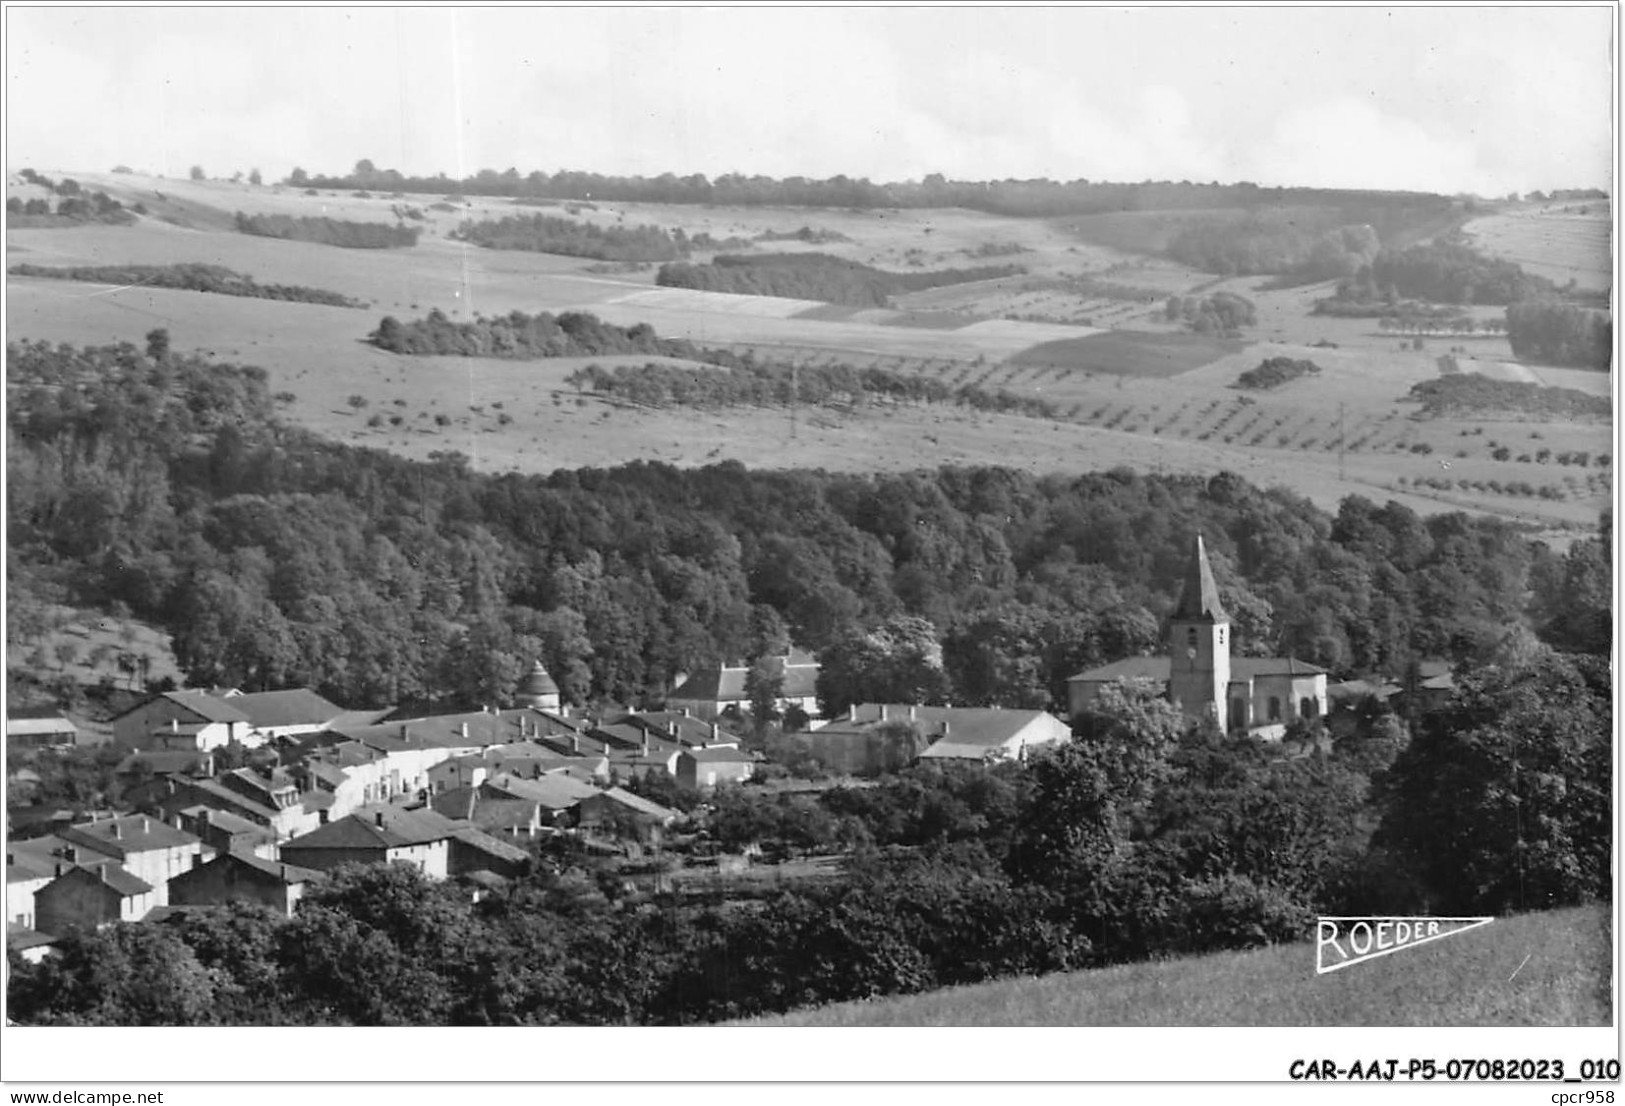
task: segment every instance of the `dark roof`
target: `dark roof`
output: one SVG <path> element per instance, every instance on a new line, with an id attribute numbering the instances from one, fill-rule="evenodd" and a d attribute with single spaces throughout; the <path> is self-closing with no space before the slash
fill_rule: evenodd
<path id="1" fill-rule="evenodd" d="M 249 870 L 284 884 L 301 883 L 325 878 L 327 874 L 318 870 L 266 859 L 250 853 L 233 851 L 223 853 L 206 863 L 172 878 L 179 880 L 187 879 L 195 872 L 207 871 L 218 867 L 233 866 Z"/>
<path id="2" fill-rule="evenodd" d="M 25 950 L 57 943 L 57 938 L 25 927 L 14 921 L 7 920 L 6 945 L 8 949 Z"/>
<path id="3" fill-rule="evenodd" d="M 187 798 L 204 797 L 204 805 L 224 804 L 227 809 L 235 809 L 265 820 L 267 824 L 279 816 L 279 811 L 226 786 L 213 779 L 197 778 L 179 781 Z"/>
<path id="4" fill-rule="evenodd" d="M 375 804 L 284 843 L 282 849 L 330 848 L 339 849 L 389 849 L 436 842 L 455 836 L 459 826 L 431 809 L 419 808 L 410 810 Z"/>
<path id="5" fill-rule="evenodd" d="M 208 722 L 245 722 L 249 721 L 247 716 L 224 700 L 211 695 L 202 690 L 164 692 L 161 697 L 186 708 Z"/>
<path id="6" fill-rule="evenodd" d="M 501 840 L 471 826 L 457 829 L 453 835 L 457 842 L 490 856 L 513 863 L 523 862 L 529 858 L 529 854 L 524 850 Z"/>
<path id="7" fill-rule="evenodd" d="M 1235 657 L 1231 660 L 1232 678 L 1249 679 L 1261 676 L 1303 676 L 1326 675 L 1326 669 L 1292 658 L 1269 658 Z"/>
<path id="8" fill-rule="evenodd" d="M 123 897 L 128 897 L 151 892 L 153 887 L 117 864 L 110 863 L 93 868 L 77 867 L 67 871 L 38 893 L 44 894 L 59 882 L 66 880 L 101 882 Z"/>
<path id="9" fill-rule="evenodd" d="M 284 690 L 233 695 L 222 700 L 244 715 L 254 727 L 282 727 L 300 725 L 323 725 L 346 712 L 308 688 L 297 688 Z"/>
<path id="10" fill-rule="evenodd" d="M 64 828 L 59 834 L 64 840 L 97 850 L 111 856 L 122 858 L 133 853 L 198 845 L 199 838 L 168 825 L 157 817 L 137 814 L 85 823 Z"/>
<path id="11" fill-rule="evenodd" d="M 274 840 L 274 834 L 268 827 L 227 811 L 216 810 L 205 805 L 201 804 L 182 809 L 179 813 L 229 835 L 248 833 Z"/>
<path id="12" fill-rule="evenodd" d="M 574 806 L 582 800 L 598 793 L 598 788 L 567 775 L 545 775 L 532 779 L 523 779 L 504 774 L 487 781 L 481 792 L 488 795 L 495 793 L 537 803 L 553 811 L 564 810 Z"/>
<path id="13" fill-rule="evenodd" d="M 1229 622 L 1228 617 L 1222 607 L 1206 553 L 1202 537 L 1198 534 L 1192 557 L 1186 568 L 1182 593 L 1172 619 L 1182 622 Z"/>
<path id="14" fill-rule="evenodd" d="M 679 812 L 656 803 L 618 787 L 614 787 L 603 791 L 591 798 L 596 800 L 612 802 L 647 816 L 669 821 L 678 817 Z"/>

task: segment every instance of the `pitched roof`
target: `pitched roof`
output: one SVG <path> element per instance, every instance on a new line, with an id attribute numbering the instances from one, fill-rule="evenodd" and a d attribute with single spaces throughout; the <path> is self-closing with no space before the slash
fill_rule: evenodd
<path id="1" fill-rule="evenodd" d="M 1222 607 L 1201 536 L 1197 535 L 1192 557 L 1186 566 L 1182 592 L 1173 617 L 1174 621 L 1228 622 L 1228 617 Z"/>
<path id="2" fill-rule="evenodd" d="M 268 827 L 227 811 L 216 810 L 205 805 L 200 804 L 183 809 L 179 813 L 229 835 L 252 834 L 274 841 L 274 833 Z"/>
<path id="3" fill-rule="evenodd" d="M 66 880 L 81 882 L 86 880 L 103 883 L 125 898 L 150 892 L 154 889 L 145 881 L 135 876 L 116 863 L 108 863 L 94 868 L 76 867 L 67 871 L 40 890 L 39 894 L 45 894 L 58 884 Z"/>
<path id="4" fill-rule="evenodd" d="M 526 851 L 490 835 L 476 828 L 470 826 L 457 829 L 453 835 L 457 842 L 493 857 L 513 863 L 522 862 L 530 858 Z"/>
<path id="5" fill-rule="evenodd" d="M 191 873 L 206 871 L 219 867 L 232 866 L 249 870 L 287 885 L 312 881 L 326 878 L 326 873 L 318 870 L 266 859 L 250 853 L 232 851 L 223 853 L 206 863 L 172 878 L 184 880 L 191 877 Z"/>
<path id="6" fill-rule="evenodd" d="M 8 949 L 14 949 L 20 952 L 28 949 L 56 944 L 57 938 L 25 927 L 14 921 L 8 920 L 6 931 L 6 945 Z"/>
<path id="7" fill-rule="evenodd" d="M 86 846 L 121 859 L 132 854 L 160 849 L 183 848 L 200 844 L 196 836 L 166 824 L 160 818 L 138 814 L 74 825 L 63 829 L 60 834 L 65 841 Z"/>
<path id="8" fill-rule="evenodd" d="M 448 839 L 456 834 L 458 825 L 431 809 L 421 808 L 406 810 L 397 807 L 374 804 L 284 843 L 282 849 L 328 848 L 339 849 L 389 849 L 431 843 Z"/>
<path id="9" fill-rule="evenodd" d="M 701 763 L 723 763 L 752 762 L 756 759 L 748 753 L 736 747 L 719 746 L 714 747 L 686 749 L 679 755 Z"/>
<path id="10" fill-rule="evenodd" d="M 1032 723 L 1049 716 L 1047 712 L 1032 710 L 891 705 L 883 708 L 890 717 L 883 721 L 878 717 L 862 717 L 875 706 L 866 704 L 856 709 L 857 718 L 850 716 L 804 736 L 816 746 L 818 738 L 824 735 L 845 734 L 866 732 L 884 724 L 912 721 L 928 739 L 941 734 L 943 725 L 947 725 L 946 737 L 955 744 L 987 748 L 1003 745 Z"/>
<path id="11" fill-rule="evenodd" d="M 164 692 L 160 697 L 187 709 L 208 722 L 249 722 L 248 717 L 225 700 L 216 697 L 202 690 Z"/>
<path id="12" fill-rule="evenodd" d="M 744 686 L 750 666 L 742 664 L 722 664 L 702 668 L 690 674 L 667 698 L 673 701 L 714 702 L 745 702 L 749 699 Z M 783 659 L 785 663 L 781 695 L 785 698 L 806 698 L 814 695 L 819 666 L 812 654 L 793 648 Z"/>
<path id="13" fill-rule="evenodd" d="M 1068 681 L 1108 682 L 1118 679 L 1149 679 L 1165 683 L 1169 678 L 1171 670 L 1170 658 L 1166 656 L 1139 657 L 1126 658 L 1071 676 Z"/>
<path id="14" fill-rule="evenodd" d="M 7 719 L 5 732 L 8 737 L 20 737 L 78 733 L 77 728 L 69 719 L 60 717 Z"/>
<path id="15" fill-rule="evenodd" d="M 582 800 L 598 793 L 600 789 L 567 775 L 545 775 L 532 779 L 523 779 L 504 774 L 486 782 L 482 789 L 484 794 L 500 793 L 540 804 L 552 811 L 564 810 L 574 806 Z"/>
<path id="16" fill-rule="evenodd" d="M 1248 679 L 1263 676 L 1304 676 L 1325 675 L 1328 670 L 1294 658 L 1268 657 L 1264 658 L 1236 657 L 1231 660 L 1232 678 Z"/>
<path id="17" fill-rule="evenodd" d="M 204 804 L 219 809 L 223 803 L 224 808 L 244 812 L 269 823 L 278 817 L 279 811 L 223 785 L 216 780 L 207 778 L 197 778 L 178 781 L 188 798 L 203 796 Z"/>
<path id="18" fill-rule="evenodd" d="M 596 798 L 617 803 L 639 813 L 669 821 L 679 816 L 679 812 L 656 803 L 618 787 L 614 787 L 600 792 Z"/>
<path id="19" fill-rule="evenodd" d="M 284 690 L 230 695 L 229 706 L 245 715 L 253 727 L 260 728 L 326 724 L 345 711 L 306 687 Z"/>

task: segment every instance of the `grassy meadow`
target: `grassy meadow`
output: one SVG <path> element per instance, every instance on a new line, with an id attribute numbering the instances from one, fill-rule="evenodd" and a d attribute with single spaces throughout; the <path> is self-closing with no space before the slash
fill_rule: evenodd
<path id="1" fill-rule="evenodd" d="M 1604 905 L 1500 918 L 1489 926 L 1324 975 L 1315 973 L 1315 949 L 1312 941 L 1258 950 L 1143 963 L 1036 978 L 1011 979 L 908 996 L 833 1005 L 745 1023 L 750 1025 L 843 1027 L 908 1026 L 1249 1026 L 1290 1027 L 1323 1026 L 1608 1026 L 1612 1019 L 1610 917 Z"/>
<path id="2" fill-rule="evenodd" d="M 169 329 L 174 347 L 265 366 L 290 418 L 339 439 L 419 456 L 455 448 L 484 470 L 525 472 L 644 459 L 694 466 L 732 459 L 752 466 L 894 471 L 943 464 L 1006 464 L 1039 472 L 1078 473 L 1125 465 L 1148 471 L 1204 473 L 1228 468 L 1261 485 L 1281 484 L 1332 510 L 1346 494 L 1397 499 L 1420 511 L 1475 510 L 1546 528 L 1550 541 L 1591 525 L 1612 494 L 1611 469 L 1538 461 L 1539 452 L 1609 452 L 1610 425 L 1419 418 L 1408 389 L 1441 373 L 1440 355 L 1455 348 L 1459 370 L 1609 394 L 1609 375 L 1517 364 L 1503 338 L 1428 339 L 1419 351 L 1366 320 L 1317 318 L 1308 311 L 1329 286 L 1269 290 L 1263 277 L 1219 279 L 1144 253 L 1180 230 L 1181 213 L 1131 212 L 1077 219 L 1021 220 L 962 210 L 825 210 L 637 204 L 552 205 L 543 210 L 596 224 L 652 224 L 722 239 L 793 233 L 803 227 L 837 236 L 830 241 L 773 240 L 754 249 L 821 251 L 897 270 L 1014 260 L 1027 274 L 898 296 L 890 309 L 863 308 L 655 287 L 653 267 L 606 267 L 585 259 L 477 248 L 448 237 L 462 221 L 533 210 L 491 197 L 448 206 L 441 197 L 371 195 L 43 169 L 150 209 L 135 225 L 8 230 L 8 251 L 38 266 L 214 263 L 267 282 L 328 288 L 369 304 L 364 310 L 23 278 L 7 281 L 10 337 L 81 343 L 137 342 L 155 326 Z M 383 314 L 416 319 L 436 307 L 455 319 L 520 312 L 587 310 L 610 322 L 803 364 L 856 363 L 1038 397 L 1056 407 L 1056 420 L 985 414 L 945 405 L 801 410 L 791 437 L 785 410 L 649 410 L 576 394 L 563 382 L 582 362 L 395 357 L 364 342 Z M 1470 226 L 1486 249 L 1497 243 L 1534 262 L 1593 268 L 1608 223 L 1595 204 L 1589 216 L 1515 209 Z M 230 229 L 234 211 L 391 222 L 408 206 L 423 215 L 421 241 L 410 249 L 354 250 L 241 235 Z M 1208 294 L 1221 287 L 1255 300 L 1260 323 L 1236 343 L 1179 333 L 1143 295 Z M 1324 371 L 1269 392 L 1238 392 L 1235 378 L 1270 356 L 1313 359 Z"/>

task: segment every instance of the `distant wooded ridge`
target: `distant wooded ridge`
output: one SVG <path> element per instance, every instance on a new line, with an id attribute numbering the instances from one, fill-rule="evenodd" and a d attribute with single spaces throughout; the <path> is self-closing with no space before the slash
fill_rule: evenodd
<path id="1" fill-rule="evenodd" d="M 1441 210 L 1474 201 L 1427 193 L 1260 186 L 1249 181 L 1234 184 L 1150 181 L 1135 183 L 1036 180 L 956 181 L 931 173 L 919 181 L 882 183 L 839 175 L 822 180 L 727 173 L 713 180 L 704 175 L 617 176 L 566 170 L 551 174 L 536 170 L 522 177 L 514 167 L 501 172 L 486 168 L 469 177 L 411 177 L 362 159 L 348 175 L 323 177 L 295 167 L 285 183 L 298 187 L 579 200 L 697 204 L 872 208 L 960 207 L 1014 216 L 1088 215 L 1115 212 L 1249 207 L 1280 204 L 1367 205 L 1376 200 L 1423 203 Z M 1562 198 L 1607 198 L 1602 192 L 1562 192 Z"/>

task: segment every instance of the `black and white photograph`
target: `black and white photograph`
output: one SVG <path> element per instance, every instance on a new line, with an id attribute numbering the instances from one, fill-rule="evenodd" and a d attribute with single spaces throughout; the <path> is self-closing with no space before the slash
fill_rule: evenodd
<path id="1" fill-rule="evenodd" d="M 1617 3 L 1568 5 L 716 6 L 5 6 L 5 1084 L 74 1102 L 217 1102 L 187 1082 L 316 1081 L 314 1103 L 426 1082 L 837 1080 L 1257 1081 L 1300 1096 L 1350 1082 L 1448 1085 L 1471 1100 L 1605 1106 L 1620 1087 L 1616 904 L 1614 223 Z M 248 1055 L 206 1027 L 277 1029 Z"/>

